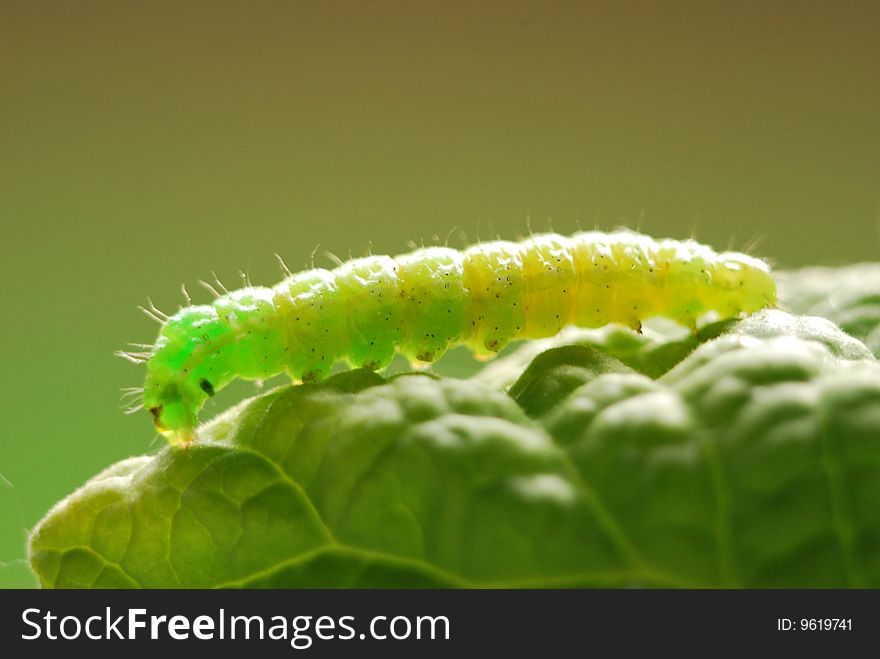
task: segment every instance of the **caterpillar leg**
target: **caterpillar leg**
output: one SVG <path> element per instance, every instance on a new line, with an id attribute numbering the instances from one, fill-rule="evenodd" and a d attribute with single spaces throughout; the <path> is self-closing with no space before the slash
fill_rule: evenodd
<path id="1" fill-rule="evenodd" d="M 641 335 L 643 332 L 643 326 L 641 320 L 636 318 L 633 318 L 626 322 L 626 325 L 637 333 Z"/>
<path id="2" fill-rule="evenodd" d="M 176 432 L 170 439 L 171 446 L 185 450 L 189 448 L 197 439 L 197 434 L 195 429 Z"/>
<path id="3" fill-rule="evenodd" d="M 478 351 L 474 351 L 473 354 L 474 359 L 480 362 L 486 362 L 490 361 L 495 358 L 497 354 L 496 352 Z"/>

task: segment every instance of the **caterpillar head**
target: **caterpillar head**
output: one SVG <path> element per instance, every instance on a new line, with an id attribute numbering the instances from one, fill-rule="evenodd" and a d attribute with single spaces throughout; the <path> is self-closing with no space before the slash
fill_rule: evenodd
<path id="1" fill-rule="evenodd" d="M 143 395 L 143 407 L 150 412 L 157 430 L 169 439 L 172 444 L 187 445 L 194 439 L 198 413 L 208 398 L 214 395 L 215 391 L 233 379 L 223 357 L 223 347 L 228 344 L 229 325 L 220 320 L 215 309 L 210 306 L 193 306 L 181 310 L 164 323 L 159 336 L 146 362 L 147 372 Z"/>

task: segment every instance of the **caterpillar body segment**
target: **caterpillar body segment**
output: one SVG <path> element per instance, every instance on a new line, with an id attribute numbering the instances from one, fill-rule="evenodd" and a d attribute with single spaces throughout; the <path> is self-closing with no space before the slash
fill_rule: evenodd
<path id="1" fill-rule="evenodd" d="M 404 335 L 400 350 L 413 361 L 427 363 L 434 361 L 442 355 L 448 346 L 461 342 L 470 316 L 468 304 L 468 291 L 465 287 L 463 278 L 464 266 L 460 252 L 444 247 L 430 247 L 395 258 L 398 268 L 398 285 L 401 306 L 405 310 Z"/>
<path id="2" fill-rule="evenodd" d="M 691 327 L 708 311 L 725 318 L 776 304 L 776 289 L 768 267 L 763 261 L 735 252 L 718 253 L 693 241 L 656 240 L 633 232 L 587 232 L 568 237 L 555 234 L 535 235 L 521 242 L 497 241 L 475 245 L 461 251 L 443 247 L 429 247 L 396 257 L 374 256 L 351 260 L 333 270 L 315 269 L 293 274 L 272 288 L 251 286 L 219 295 L 210 305 L 186 306 L 163 323 L 159 337 L 146 358 L 147 375 L 143 396 L 144 407 L 152 413 L 156 426 L 173 444 L 191 442 L 199 410 L 207 398 L 236 378 L 263 379 L 284 371 L 300 381 L 322 380 L 337 361 L 371 369 L 387 367 L 397 350 L 415 362 L 435 362 L 450 346 L 465 343 L 479 356 L 492 356 L 514 339 L 552 336 L 568 324 L 594 328 L 614 321 L 639 329 L 643 320 L 661 314 Z"/>

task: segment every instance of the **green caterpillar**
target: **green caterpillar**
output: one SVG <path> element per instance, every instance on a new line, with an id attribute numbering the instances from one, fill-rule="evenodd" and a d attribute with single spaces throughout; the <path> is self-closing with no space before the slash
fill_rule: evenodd
<path id="1" fill-rule="evenodd" d="M 207 399 L 236 378 L 261 379 L 286 371 L 293 379 L 308 382 L 323 379 L 340 359 L 356 367 L 379 369 L 388 365 L 397 350 L 415 362 L 433 362 L 451 346 L 466 343 L 480 358 L 494 355 L 512 339 L 551 336 L 568 324 L 591 328 L 617 321 L 639 330 L 643 319 L 662 315 L 694 328 L 698 318 L 711 311 L 724 319 L 776 304 L 776 287 L 765 262 L 737 252 L 718 253 L 694 241 L 656 240 L 633 232 L 586 232 L 567 237 L 555 234 L 537 234 L 520 242 L 496 241 L 475 245 L 461 251 L 445 247 L 428 247 L 398 257 L 373 256 L 347 261 L 334 270 L 313 269 L 291 275 L 272 288 L 251 286 L 218 295 L 211 305 L 186 306 L 170 317 L 162 315 L 158 340 L 143 353 L 120 353 L 127 358 L 148 365 L 145 387 L 137 390 L 157 429 L 174 445 L 193 442 L 198 412 Z"/>

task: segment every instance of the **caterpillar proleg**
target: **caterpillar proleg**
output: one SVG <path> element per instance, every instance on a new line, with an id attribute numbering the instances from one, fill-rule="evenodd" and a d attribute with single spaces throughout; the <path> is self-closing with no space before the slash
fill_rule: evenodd
<path id="1" fill-rule="evenodd" d="M 221 286 L 212 304 L 187 306 L 168 318 L 151 306 L 149 313 L 163 323 L 157 341 L 143 353 L 122 353 L 134 361 L 147 363 L 147 374 L 142 399 L 158 430 L 174 445 L 192 442 L 198 413 L 206 399 L 236 378 L 261 380 L 283 371 L 302 382 L 322 380 L 338 361 L 374 370 L 387 366 L 397 350 L 417 362 L 435 362 L 451 345 L 466 344 L 479 356 L 492 356 L 514 338 L 539 338 L 553 335 L 568 324 L 592 328 L 616 321 L 638 329 L 644 319 L 662 315 L 694 328 L 698 318 L 711 311 L 724 319 L 776 304 L 776 288 L 767 263 L 736 251 L 719 253 L 694 241 L 658 240 L 632 232 L 613 233 L 585 232 L 568 237 L 551 233 L 535 235 L 517 243 L 499 240 L 475 245 L 461 251 L 446 247 L 427 247 L 397 257 L 373 256 L 349 260 L 333 270 L 316 268 L 291 274 L 274 287 L 247 286 L 231 292 Z"/>

